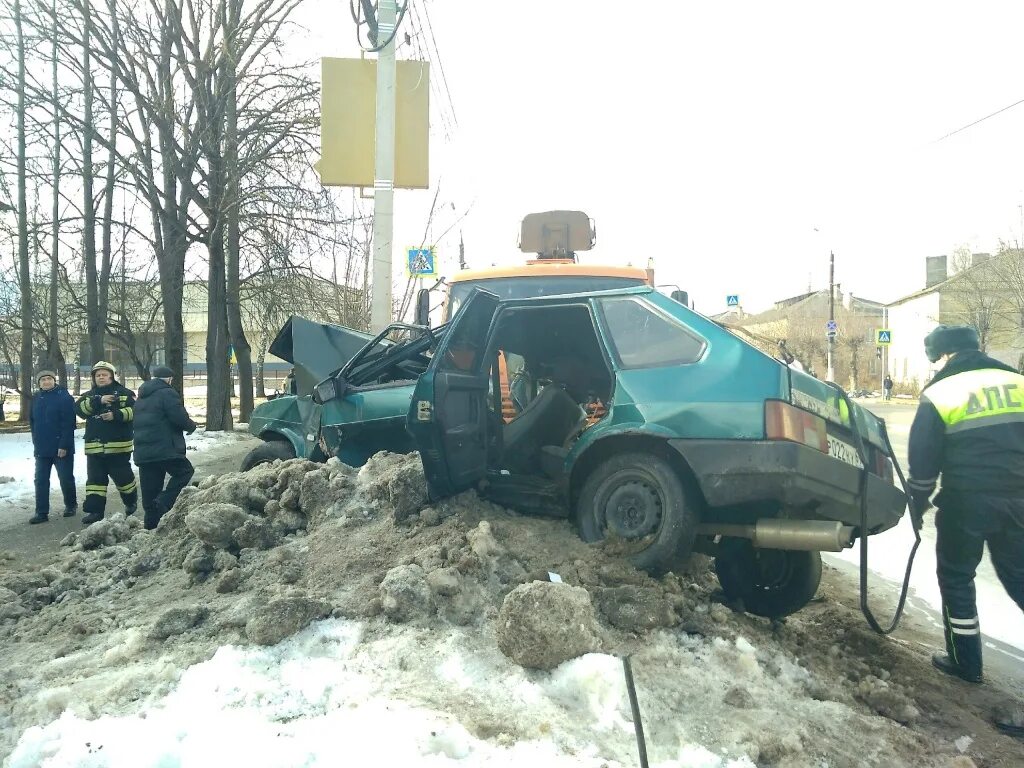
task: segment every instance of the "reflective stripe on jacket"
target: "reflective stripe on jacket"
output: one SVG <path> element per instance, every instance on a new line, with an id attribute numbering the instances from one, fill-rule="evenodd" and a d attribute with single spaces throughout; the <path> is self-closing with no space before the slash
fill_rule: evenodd
<path id="1" fill-rule="evenodd" d="M 943 488 L 1004 496 L 1024 493 L 1024 376 L 979 352 L 957 355 L 924 391 L 910 434 L 910 486 L 915 495 L 931 494 L 941 473 Z"/>

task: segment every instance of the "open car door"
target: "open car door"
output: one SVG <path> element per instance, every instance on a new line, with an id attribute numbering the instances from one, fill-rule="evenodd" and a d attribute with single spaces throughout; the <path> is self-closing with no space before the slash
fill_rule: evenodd
<path id="1" fill-rule="evenodd" d="M 474 289 L 449 325 L 447 332 L 425 373 L 419 378 L 413 394 L 407 423 L 421 456 L 430 498 L 434 500 L 455 494 L 474 486 L 487 472 L 489 363 L 485 358 L 488 334 L 499 300 L 497 296 L 481 289 Z"/>

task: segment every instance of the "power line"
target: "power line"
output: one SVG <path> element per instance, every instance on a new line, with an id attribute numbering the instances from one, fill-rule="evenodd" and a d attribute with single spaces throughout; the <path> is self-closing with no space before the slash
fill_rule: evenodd
<path id="1" fill-rule="evenodd" d="M 446 98 L 437 82 L 436 78 L 430 78 L 430 86 L 437 104 L 446 140 L 450 141 L 457 124 L 455 120 L 454 107 L 449 91 Z M 433 56 L 431 54 L 425 26 L 415 6 L 412 6 L 412 22 L 417 31 L 414 38 L 417 49 L 426 61 L 436 61 L 440 67 L 439 53 L 435 47 Z"/>
<path id="2" fill-rule="evenodd" d="M 433 31 L 432 24 L 429 17 L 429 11 L 425 2 L 423 8 L 423 15 L 426 22 L 426 27 L 435 51 L 438 67 L 439 68 L 451 111 L 451 115 L 456 127 L 458 127 L 458 121 L 455 113 L 453 101 L 438 47 Z"/>
<path id="3" fill-rule="evenodd" d="M 963 131 L 1000 114 L 1014 107 L 1024 103 L 1024 99 L 1013 103 L 986 116 L 959 128 L 937 139 L 934 143 L 940 142 Z"/>

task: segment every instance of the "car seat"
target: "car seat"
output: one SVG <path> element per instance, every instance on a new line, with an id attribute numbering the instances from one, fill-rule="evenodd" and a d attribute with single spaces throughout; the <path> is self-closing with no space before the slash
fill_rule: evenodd
<path id="1" fill-rule="evenodd" d="M 568 437 L 578 430 L 580 424 L 586 420 L 586 412 L 557 384 L 549 384 L 535 397 L 513 421 L 504 426 L 503 434 L 502 467 L 514 472 L 531 473 L 540 468 L 541 448 L 545 446 L 562 446 Z"/>

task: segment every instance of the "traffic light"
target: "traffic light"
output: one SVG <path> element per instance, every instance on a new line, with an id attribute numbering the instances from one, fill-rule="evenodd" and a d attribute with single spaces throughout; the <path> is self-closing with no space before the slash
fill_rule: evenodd
<path id="1" fill-rule="evenodd" d="M 882 356 L 882 347 L 876 347 L 876 358 L 881 360 Z"/>

